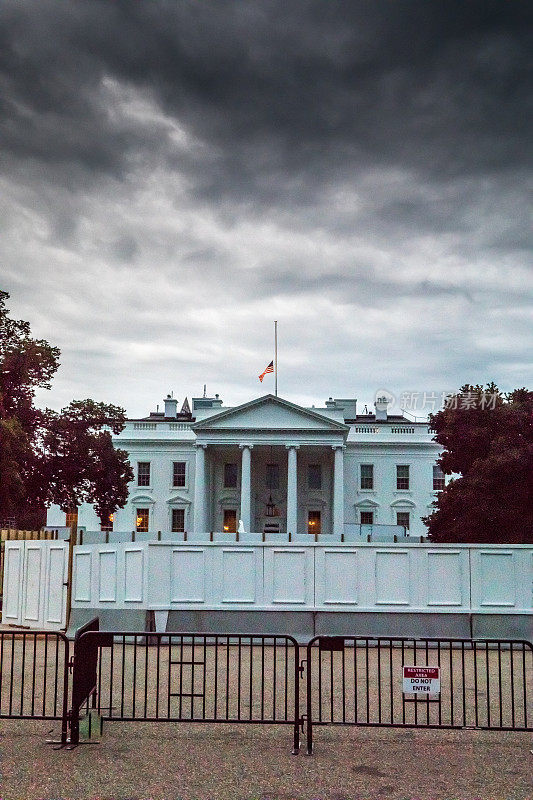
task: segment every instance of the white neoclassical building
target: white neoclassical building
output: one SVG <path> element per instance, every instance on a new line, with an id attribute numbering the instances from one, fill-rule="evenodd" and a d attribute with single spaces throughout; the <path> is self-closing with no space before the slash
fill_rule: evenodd
<path id="1" fill-rule="evenodd" d="M 402 416 L 388 416 L 386 399 L 376 401 L 374 413 L 358 414 L 356 399 L 329 399 L 323 407 L 306 408 L 269 394 L 235 407 L 224 407 L 220 396 L 193 398 L 190 407 L 186 399 L 179 412 L 177 400 L 169 395 L 164 402 L 164 410 L 151 413 L 148 417 L 128 420 L 125 428 L 113 441 L 128 452 L 135 473 L 127 505 L 115 513 L 112 520 L 99 520 L 91 506 L 85 504 L 77 510 L 79 526 L 89 530 L 135 531 L 140 534 L 235 532 L 241 520 L 244 532 L 330 535 L 336 538 L 348 533 L 385 530 L 376 526 L 403 526 L 411 537 L 425 535 L 426 529 L 420 518 L 429 514 L 438 491 L 444 487 L 444 477 L 436 465 L 439 449 L 426 422 L 413 422 Z M 72 521 L 55 506 L 48 512 L 48 526 L 62 526 Z"/>
<path id="2" fill-rule="evenodd" d="M 72 548 L 72 626 L 80 625 L 98 614 L 102 629 L 179 631 L 292 633 L 306 640 L 318 634 L 527 638 L 531 628 L 531 548 L 526 545 L 440 544 L 418 541 L 427 532 L 421 518 L 429 513 L 445 478 L 435 465 L 440 451 L 427 424 L 388 414 L 386 401 L 377 400 L 374 413 L 358 414 L 355 399 L 329 399 L 323 407 L 305 408 L 270 394 L 228 409 L 218 396 L 194 398 L 179 410 L 176 399 L 167 397 L 163 411 L 129 421 L 115 442 L 127 451 L 135 472 L 126 506 L 110 520 L 99 521 L 90 505 L 78 508 L 78 544 Z M 69 552 L 65 541 L 7 543 L 3 617 L 15 625 L 56 624 L 63 618 L 57 609 L 66 592 L 64 585 Z M 55 528 L 66 524 L 65 514 L 51 507 L 48 522 Z M 42 585 L 38 598 L 24 587 Z"/>

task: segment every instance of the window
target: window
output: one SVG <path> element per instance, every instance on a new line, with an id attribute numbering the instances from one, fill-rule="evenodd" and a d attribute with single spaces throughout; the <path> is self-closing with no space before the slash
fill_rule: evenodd
<path id="1" fill-rule="evenodd" d="M 137 486 L 150 486 L 150 462 L 138 462 L 137 467 Z"/>
<path id="2" fill-rule="evenodd" d="M 100 519 L 100 530 L 103 531 L 109 532 L 113 531 L 114 514 L 109 514 L 108 516 Z"/>
<path id="3" fill-rule="evenodd" d="M 237 488 L 237 463 L 224 463 L 224 488 Z"/>
<path id="4" fill-rule="evenodd" d="M 360 489 L 368 489 L 372 490 L 374 487 L 374 466 L 371 464 L 361 464 L 360 471 Z"/>
<path id="5" fill-rule="evenodd" d="M 321 534 L 321 512 L 318 510 L 308 511 L 308 532 L 312 534 Z"/>
<path id="6" fill-rule="evenodd" d="M 269 490 L 279 490 L 279 464 L 272 463 L 266 465 L 266 485 Z"/>
<path id="7" fill-rule="evenodd" d="M 397 473 L 397 490 L 408 490 L 410 482 L 409 479 L 409 465 L 397 465 L 396 469 Z"/>
<path id="8" fill-rule="evenodd" d="M 66 527 L 71 528 L 73 525 L 77 527 L 78 521 L 78 513 L 77 508 L 69 510 L 66 514 L 66 519 L 65 523 Z"/>
<path id="9" fill-rule="evenodd" d="M 445 487 L 445 477 L 443 472 L 438 465 L 433 465 L 433 491 L 442 491 Z"/>
<path id="10" fill-rule="evenodd" d="M 410 522 L 410 512 L 396 512 L 396 524 L 404 527 L 409 530 Z"/>
<path id="11" fill-rule="evenodd" d="M 149 528 L 149 508 L 138 508 L 136 512 L 136 532 L 148 532 Z"/>
<path id="12" fill-rule="evenodd" d="M 228 532 L 235 533 L 237 529 L 237 514 L 236 510 L 232 509 L 224 509 L 223 526 L 223 531 Z"/>
<path id="13" fill-rule="evenodd" d="M 185 510 L 180 508 L 173 508 L 172 511 L 172 532 L 185 532 Z"/>
<path id="14" fill-rule="evenodd" d="M 173 487 L 185 487 L 186 483 L 186 462 L 173 462 Z"/>
<path id="15" fill-rule="evenodd" d="M 308 464 L 308 488 L 313 489 L 320 490 L 322 487 L 322 483 L 321 464 Z"/>
<path id="16" fill-rule="evenodd" d="M 372 525 L 374 521 L 374 512 L 362 511 L 360 513 L 360 521 L 362 525 Z"/>

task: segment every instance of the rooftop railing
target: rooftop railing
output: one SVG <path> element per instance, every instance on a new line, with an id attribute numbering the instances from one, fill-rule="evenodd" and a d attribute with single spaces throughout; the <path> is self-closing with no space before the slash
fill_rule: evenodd
<path id="1" fill-rule="evenodd" d="M 191 429 L 192 422 L 170 422 L 166 421 L 150 422 L 139 422 L 133 423 L 133 429 L 136 430 L 152 430 L 150 431 L 160 430 L 183 431 Z"/>

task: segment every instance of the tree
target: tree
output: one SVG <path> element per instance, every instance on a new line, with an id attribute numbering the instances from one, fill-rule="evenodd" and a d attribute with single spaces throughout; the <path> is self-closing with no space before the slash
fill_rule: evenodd
<path id="1" fill-rule="evenodd" d="M 5 302 L 10 295 L 0 291 L 0 508 L 3 517 L 17 517 L 22 507 L 27 508 L 30 495 L 28 489 L 37 472 L 37 452 L 33 445 L 37 438 L 44 419 L 44 413 L 34 407 L 33 400 L 36 387 L 49 388 L 51 379 L 59 366 L 59 350 L 43 340 L 36 340 L 31 337 L 29 322 L 12 320 L 8 315 Z M 34 495 L 33 507 L 39 505 L 40 497 Z"/>
<path id="2" fill-rule="evenodd" d="M 104 521 L 119 507 L 125 507 L 128 495 L 128 482 L 134 479 L 126 451 L 114 448 L 110 431 L 117 435 L 124 428 L 125 418 L 123 409 L 113 405 L 95 402 L 89 399 L 82 401 L 74 401 L 58 414 L 47 409 L 45 428 L 42 443 L 44 471 L 49 497 L 65 511 L 78 506 L 82 502 L 92 503 L 99 517 Z"/>
<path id="3" fill-rule="evenodd" d="M 430 423 L 435 433 L 434 439 L 445 448 L 438 462 L 445 474 L 456 475 L 439 495 L 434 512 L 424 519 L 431 539 L 435 541 L 495 542 L 518 543 L 533 542 L 533 392 L 523 388 L 504 395 L 492 382 L 485 387 L 466 385 L 455 395 L 449 398 L 444 409 L 430 416 Z"/>
<path id="4" fill-rule="evenodd" d="M 41 410 L 34 406 L 35 391 L 38 387 L 50 388 L 52 378 L 58 368 L 60 351 L 45 341 L 32 339 L 28 322 L 11 320 L 5 304 L 9 294 L 0 291 L 0 517 L 14 517 L 21 527 L 34 517 L 35 510 L 55 502 L 65 511 L 86 502 L 94 503 L 97 513 L 104 519 L 127 502 L 128 482 L 134 478 L 125 451 L 113 447 L 111 433 L 118 434 L 125 426 L 125 411 L 117 406 L 86 400 L 73 402 L 59 413 L 49 409 Z"/>

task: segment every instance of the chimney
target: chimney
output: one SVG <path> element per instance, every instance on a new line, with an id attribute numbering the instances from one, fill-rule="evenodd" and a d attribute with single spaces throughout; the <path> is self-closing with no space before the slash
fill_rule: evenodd
<path id="1" fill-rule="evenodd" d="M 385 396 L 381 396 L 376 398 L 376 400 L 374 404 L 375 408 L 375 415 L 376 421 L 387 421 L 387 408 L 389 403 L 389 399 Z"/>
<path id="2" fill-rule="evenodd" d="M 164 401 L 164 405 L 165 409 L 164 414 L 165 418 L 176 418 L 177 414 L 177 400 L 172 397 L 171 395 L 167 395 Z"/>
<path id="3" fill-rule="evenodd" d="M 354 398 L 334 398 L 335 408 L 342 410 L 344 420 L 355 420 L 357 413 L 357 400 Z"/>

